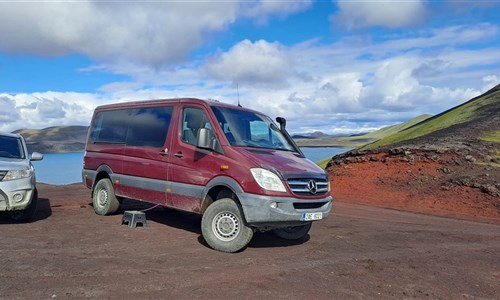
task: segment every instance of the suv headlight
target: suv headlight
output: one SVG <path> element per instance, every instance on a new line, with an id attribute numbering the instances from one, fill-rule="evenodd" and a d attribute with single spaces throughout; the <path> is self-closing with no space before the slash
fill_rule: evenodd
<path id="1" fill-rule="evenodd" d="M 286 192 L 286 189 L 281 180 L 276 174 L 268 170 L 260 168 L 252 168 L 250 170 L 256 182 L 264 189 L 272 191 L 282 192 Z"/>
<path id="2" fill-rule="evenodd" d="M 30 177 L 34 172 L 33 168 L 31 166 L 29 169 L 19 170 L 9 170 L 4 177 L 2 181 L 7 181 L 25 178 Z"/>

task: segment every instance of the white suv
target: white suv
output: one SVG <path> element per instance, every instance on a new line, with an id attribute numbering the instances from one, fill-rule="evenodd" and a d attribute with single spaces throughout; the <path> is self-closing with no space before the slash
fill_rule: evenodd
<path id="1" fill-rule="evenodd" d="M 42 160 L 44 155 L 34 152 L 29 159 L 25 141 L 21 135 L 8 133 L 0 133 L 0 211 L 8 211 L 11 218 L 15 221 L 29 221 L 35 214 L 38 197 L 36 188 L 35 171 L 30 161 Z"/>

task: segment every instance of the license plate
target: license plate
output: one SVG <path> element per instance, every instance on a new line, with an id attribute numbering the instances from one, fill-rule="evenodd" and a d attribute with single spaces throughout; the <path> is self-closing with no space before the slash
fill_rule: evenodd
<path id="1" fill-rule="evenodd" d="M 318 220 L 322 219 L 322 212 L 316 212 L 314 213 L 303 213 L 302 216 L 301 220 L 305 221 L 309 221 Z"/>

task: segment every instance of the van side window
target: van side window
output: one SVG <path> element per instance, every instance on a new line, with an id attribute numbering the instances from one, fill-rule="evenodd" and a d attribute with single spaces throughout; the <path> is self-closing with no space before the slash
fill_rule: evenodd
<path id="1" fill-rule="evenodd" d="M 124 144 L 125 145 L 127 128 L 128 112 L 127 110 L 116 110 L 114 111 L 103 111 L 98 113 L 95 119 L 94 124 L 91 135 L 91 141 L 94 143 Z"/>
<path id="2" fill-rule="evenodd" d="M 160 107 L 158 108 L 151 108 L 133 109 L 130 113 L 129 122 L 126 140 L 126 144 L 129 146 L 158 147 L 163 147 L 167 135 L 172 113 L 172 107 Z"/>
<path id="3" fill-rule="evenodd" d="M 212 127 L 208 120 L 208 118 L 205 113 L 202 109 L 194 108 L 186 108 L 183 110 L 182 127 L 182 140 L 189 144 L 196 145 L 197 141 L 198 133 L 199 128 L 205 128 L 212 129 Z"/>
<path id="4" fill-rule="evenodd" d="M 163 147 L 167 135 L 172 113 L 172 107 L 155 107 L 153 108 L 127 109 L 106 111 L 102 111 L 97 113 L 90 137 L 90 142 L 97 143 L 101 143 L 124 144 L 130 146 L 153 147 Z"/>

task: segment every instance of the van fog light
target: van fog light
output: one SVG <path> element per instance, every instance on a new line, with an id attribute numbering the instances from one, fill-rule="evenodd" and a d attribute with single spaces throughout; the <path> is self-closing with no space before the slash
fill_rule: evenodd
<path id="1" fill-rule="evenodd" d="M 21 202 L 22 201 L 24 197 L 24 193 L 23 193 L 17 192 L 19 193 L 15 193 L 13 196 L 13 200 L 17 203 Z"/>
<path id="2" fill-rule="evenodd" d="M 278 206 L 276 202 L 272 202 L 270 205 L 271 208 L 277 208 L 277 206 Z"/>

